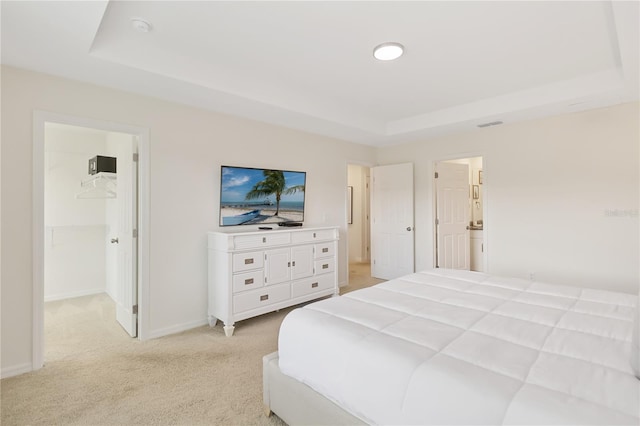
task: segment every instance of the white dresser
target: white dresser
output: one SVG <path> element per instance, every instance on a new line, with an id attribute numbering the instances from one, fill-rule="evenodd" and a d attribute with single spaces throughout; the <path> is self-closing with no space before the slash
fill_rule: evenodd
<path id="1" fill-rule="evenodd" d="M 274 230 L 217 232 L 208 232 L 208 312 L 210 325 L 214 327 L 218 319 L 223 322 L 226 335 L 232 337 L 235 322 L 322 297 L 339 294 L 337 274 L 337 244 L 339 236 L 337 227 L 303 228 L 279 228 Z"/>

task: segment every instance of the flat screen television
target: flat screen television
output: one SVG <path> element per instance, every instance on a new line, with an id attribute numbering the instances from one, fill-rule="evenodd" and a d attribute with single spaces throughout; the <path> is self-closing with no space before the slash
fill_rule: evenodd
<path id="1" fill-rule="evenodd" d="M 220 219 L 220 226 L 253 225 L 271 224 L 283 222 L 302 222 L 304 218 L 306 172 L 241 167 L 221 166 Z"/>

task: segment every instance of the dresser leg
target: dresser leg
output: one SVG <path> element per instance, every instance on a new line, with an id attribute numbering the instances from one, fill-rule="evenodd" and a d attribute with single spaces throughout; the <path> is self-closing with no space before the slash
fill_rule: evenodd
<path id="1" fill-rule="evenodd" d="M 225 332 L 226 337 L 230 337 L 233 335 L 235 327 L 232 325 L 225 325 L 223 328 Z"/>
<path id="2" fill-rule="evenodd" d="M 214 316 L 209 316 L 209 320 L 208 320 L 210 327 L 215 327 L 215 326 L 217 322 L 217 318 L 213 317 Z"/>
<path id="3" fill-rule="evenodd" d="M 264 414 L 266 417 L 270 417 L 272 415 L 272 411 L 270 410 L 270 406 L 266 404 L 263 405 L 263 410 Z"/>

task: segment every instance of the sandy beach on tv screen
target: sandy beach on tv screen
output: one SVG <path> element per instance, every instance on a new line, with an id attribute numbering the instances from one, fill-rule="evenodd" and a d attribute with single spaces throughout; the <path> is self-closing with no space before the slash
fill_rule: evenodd
<path id="1" fill-rule="evenodd" d="M 273 223 L 277 222 L 292 221 L 300 222 L 303 221 L 303 212 L 299 211 L 285 210 L 287 209 L 280 208 L 278 216 L 274 218 L 274 215 L 276 211 L 275 206 L 271 206 L 264 208 L 254 208 L 226 207 L 222 207 L 221 213 L 222 217 L 237 216 L 255 210 L 260 210 L 260 214 L 254 218 L 244 223 L 245 224 L 258 224 L 267 221 Z"/>

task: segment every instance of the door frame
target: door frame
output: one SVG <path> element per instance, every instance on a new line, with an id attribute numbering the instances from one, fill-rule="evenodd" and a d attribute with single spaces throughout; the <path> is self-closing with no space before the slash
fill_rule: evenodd
<path id="1" fill-rule="evenodd" d="M 482 157 L 483 179 L 483 228 L 487 226 L 488 210 L 488 196 L 487 172 L 486 174 L 488 160 L 486 153 L 477 152 L 458 154 L 438 157 L 431 160 L 431 186 L 432 196 L 431 200 L 432 214 L 432 225 L 433 239 L 432 243 L 433 253 L 432 264 L 435 269 L 437 262 L 438 251 L 437 242 L 437 227 L 435 221 L 437 217 L 437 190 L 435 174 L 437 163 L 454 160 L 458 160 L 476 157 Z M 485 272 L 488 271 L 489 261 L 489 233 L 486 228 L 483 232 L 484 255 L 483 258 L 483 265 Z"/>
<path id="2" fill-rule="evenodd" d="M 32 316 L 33 321 L 32 336 L 32 370 L 41 369 L 44 363 L 44 191 L 45 123 L 50 122 L 134 135 L 138 138 L 138 190 L 137 194 L 138 210 L 138 301 L 138 340 L 148 339 L 149 321 L 149 189 L 149 129 L 125 124 L 36 110 L 33 115 L 32 202 L 32 258 L 33 287 Z"/>

